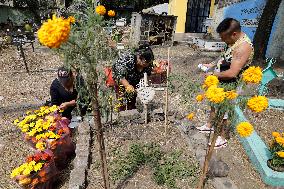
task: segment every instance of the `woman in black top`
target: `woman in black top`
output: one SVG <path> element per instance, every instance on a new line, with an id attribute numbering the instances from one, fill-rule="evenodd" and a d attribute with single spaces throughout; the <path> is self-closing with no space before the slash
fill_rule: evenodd
<path id="1" fill-rule="evenodd" d="M 116 93 L 123 105 L 118 109 L 121 111 L 135 109 L 136 99 L 137 95 L 135 93 L 135 89 L 139 83 L 139 82 L 143 77 L 145 72 L 150 76 L 152 69 L 152 63 L 154 59 L 154 55 L 151 49 L 148 44 L 144 44 L 139 46 L 134 52 L 128 51 L 121 55 L 119 59 L 115 62 L 112 68 L 113 73 L 113 77 L 117 84 L 115 87 Z M 122 103 L 126 101 L 128 103 Z M 131 95 L 128 94 L 131 93 Z M 124 105 L 127 104 L 127 106 Z"/>
<path id="2" fill-rule="evenodd" d="M 62 116 L 67 118 L 70 119 L 72 118 L 71 113 L 73 109 L 74 109 L 76 105 L 76 101 L 78 93 L 77 92 L 74 85 L 74 76 L 71 70 L 62 67 L 58 69 L 58 78 L 55 79 L 52 83 L 50 89 L 51 101 L 52 105 L 57 105 L 62 110 L 63 110 Z"/>

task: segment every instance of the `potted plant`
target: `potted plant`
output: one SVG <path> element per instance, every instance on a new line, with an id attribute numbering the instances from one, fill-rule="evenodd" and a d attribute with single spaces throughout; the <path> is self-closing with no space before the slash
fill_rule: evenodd
<path id="1" fill-rule="evenodd" d="M 273 135 L 273 139 L 271 144 L 270 147 L 269 151 L 271 152 L 271 160 L 270 158 L 267 162 L 268 168 L 269 166 L 272 170 L 280 172 L 284 172 L 284 135 L 277 132 L 273 132 L 272 135 Z"/>

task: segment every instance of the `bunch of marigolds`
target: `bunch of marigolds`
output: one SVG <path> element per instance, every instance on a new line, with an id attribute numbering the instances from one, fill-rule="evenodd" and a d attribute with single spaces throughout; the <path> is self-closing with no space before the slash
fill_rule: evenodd
<path id="1" fill-rule="evenodd" d="M 201 102 L 207 99 L 212 105 L 226 106 L 224 104 L 234 104 L 238 103 L 238 99 L 239 95 L 236 90 L 225 90 L 220 84 L 218 78 L 214 75 L 210 75 L 206 77 L 202 87 L 205 90 L 203 94 L 199 94 L 195 97 L 197 102 Z M 259 84 L 262 79 L 262 71 L 260 67 L 251 66 L 243 72 L 241 79 L 239 81 L 239 85 L 241 86 L 249 84 Z M 255 96 L 248 99 L 247 104 L 248 109 L 256 113 L 265 111 L 268 107 L 268 99 L 264 96 Z M 249 137 L 253 133 L 254 129 L 252 125 L 248 122 L 242 122 L 237 125 L 236 129 L 240 137 Z M 186 117 L 190 120 L 194 119 L 193 118 L 193 112 Z"/>
<path id="2" fill-rule="evenodd" d="M 14 123 L 23 133 L 27 142 L 37 151 L 35 155 L 28 157 L 25 163 L 20 166 L 12 171 L 11 176 L 19 184 L 28 188 L 35 188 L 49 183 L 53 177 L 57 174 L 54 158 L 60 159 L 60 156 L 66 156 L 61 148 L 70 146 L 68 143 L 64 146 L 61 145 L 59 150 L 56 150 L 59 139 L 63 144 L 63 139 L 70 135 L 70 132 L 68 126 L 70 122 L 67 118 L 61 117 L 59 107 L 57 106 L 44 106 L 34 111 L 28 111 L 23 118 L 14 120 Z M 70 139 L 67 141 L 71 141 Z"/>
<path id="3" fill-rule="evenodd" d="M 284 133 L 280 134 L 282 133 L 277 132 L 273 132 L 272 134 L 273 140 L 272 138 L 272 143 L 270 145 L 269 149 L 272 155 L 271 164 L 276 167 L 284 167 Z"/>

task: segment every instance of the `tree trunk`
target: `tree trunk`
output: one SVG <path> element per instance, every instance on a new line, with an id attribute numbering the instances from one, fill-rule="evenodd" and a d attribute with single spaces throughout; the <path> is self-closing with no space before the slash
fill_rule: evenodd
<path id="1" fill-rule="evenodd" d="M 110 189 L 110 185 L 108 172 L 107 165 L 106 154 L 105 150 L 104 137 L 102 125 L 101 120 L 100 109 L 99 111 L 98 96 L 97 83 L 95 83 L 91 86 L 93 86 L 93 93 L 95 97 L 95 98 L 92 99 L 93 112 L 94 116 L 94 124 L 96 135 L 97 140 L 98 142 L 102 168 L 102 173 L 104 184 L 104 188 L 106 189 Z"/>
<path id="2" fill-rule="evenodd" d="M 264 66 L 262 63 L 265 58 L 267 48 L 271 32 L 274 22 L 278 9 L 282 0 L 267 0 L 267 2 L 265 6 L 262 14 L 255 34 L 253 43 L 254 45 L 255 50 L 254 63 L 252 64 L 259 66 Z"/>

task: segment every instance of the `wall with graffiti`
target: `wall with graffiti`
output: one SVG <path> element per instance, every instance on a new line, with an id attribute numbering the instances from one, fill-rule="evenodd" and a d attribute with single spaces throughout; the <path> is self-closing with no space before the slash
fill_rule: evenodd
<path id="1" fill-rule="evenodd" d="M 261 15 L 263 11 L 263 9 L 267 1 L 268 0 L 249 0 L 234 4 L 225 8 L 224 9 L 224 18 L 229 17 L 235 18 L 236 19 L 240 21 L 242 26 L 242 30 L 253 40 L 258 24 Z M 272 40 L 273 33 L 274 33 L 279 21 L 279 15 L 278 15 L 275 20 L 273 28 L 271 33 L 270 40 L 268 47 L 269 50 Z"/>

